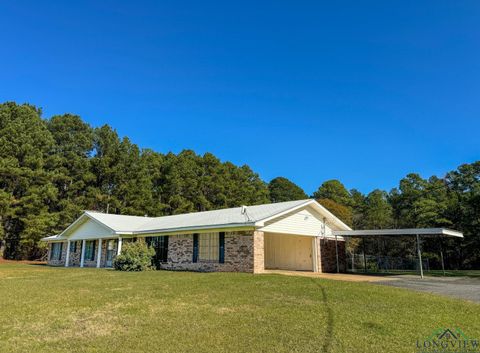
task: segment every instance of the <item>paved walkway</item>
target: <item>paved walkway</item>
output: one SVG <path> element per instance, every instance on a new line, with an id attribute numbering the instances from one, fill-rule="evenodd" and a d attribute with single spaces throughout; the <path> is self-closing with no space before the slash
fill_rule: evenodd
<path id="1" fill-rule="evenodd" d="M 348 281 L 353 282 L 373 282 L 394 280 L 393 278 L 387 277 L 373 276 L 356 274 L 334 273 L 317 273 L 309 271 L 300 271 L 278 270 L 265 270 L 264 273 L 269 274 L 277 274 L 293 276 L 300 276 L 316 278 L 320 278 L 336 280 Z"/>

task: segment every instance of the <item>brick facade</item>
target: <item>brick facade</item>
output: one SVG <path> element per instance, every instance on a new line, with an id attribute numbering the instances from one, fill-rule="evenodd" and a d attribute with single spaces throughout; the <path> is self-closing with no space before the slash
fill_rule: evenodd
<path id="1" fill-rule="evenodd" d="M 323 239 L 320 241 L 321 263 L 321 272 L 336 272 L 336 256 L 335 241 L 332 239 Z M 346 262 L 345 241 L 338 241 L 338 246 L 339 262 L 340 272 L 346 272 Z"/>
<path id="2" fill-rule="evenodd" d="M 252 232 L 225 232 L 225 238 L 224 263 L 212 262 L 204 262 L 200 261 L 193 263 L 193 234 L 177 235 L 169 236 L 168 251 L 168 259 L 167 263 L 161 265 L 161 269 L 178 270 L 200 271 L 243 272 L 253 272 L 253 239 Z"/>
<path id="3" fill-rule="evenodd" d="M 76 245 L 75 251 L 70 251 L 69 256 L 69 267 L 80 267 L 82 246 L 82 242 L 81 240 L 75 241 Z M 67 246 L 68 242 L 63 242 L 61 259 L 50 259 L 50 256 L 52 247 L 52 243 L 49 244 L 48 253 L 48 264 L 54 266 L 65 266 Z M 84 267 L 96 267 L 97 263 L 98 252 L 98 248 L 99 240 L 95 241 L 94 259 L 90 260 L 84 259 Z M 102 239 L 102 245 L 100 267 L 106 267 L 106 262 L 107 246 L 109 239 Z M 112 257 L 114 258 L 117 252 L 118 242 L 115 238 L 114 256 Z M 70 243 L 74 243 L 73 241 Z"/>
<path id="4" fill-rule="evenodd" d="M 255 273 L 259 273 L 263 272 L 265 268 L 264 255 L 264 233 L 259 231 L 254 231 L 253 234 L 253 272 Z"/>
<path id="5" fill-rule="evenodd" d="M 175 235 L 169 236 L 167 262 L 161 265 L 162 269 L 174 270 L 238 272 L 259 273 L 264 272 L 264 233 L 260 231 L 225 232 L 225 242 L 224 263 L 212 262 L 193 262 L 193 234 Z M 335 242 L 333 240 L 316 238 L 314 242 L 315 248 L 312 255 L 317 257 L 315 270 L 319 272 L 336 272 Z M 76 251 L 69 253 L 69 267 L 80 267 L 82 241 L 77 241 Z M 338 241 L 340 271 L 344 272 L 346 268 L 345 241 Z M 55 259 L 50 260 L 51 244 L 49 244 L 49 265 L 58 266 L 64 266 L 67 248 L 67 242 L 63 242 L 61 260 Z M 106 267 L 106 259 L 108 239 L 102 239 L 102 245 L 100 267 Z M 97 267 L 98 239 L 95 248 L 95 257 L 93 261 L 85 259 L 83 267 Z M 118 243 L 115 239 L 114 258 L 117 251 Z M 143 237 L 138 240 L 144 241 Z"/>
<path id="6" fill-rule="evenodd" d="M 61 255 L 60 259 L 51 259 L 52 247 L 53 243 L 50 243 L 48 249 L 48 264 L 54 266 L 64 266 L 65 262 L 66 254 L 67 242 L 64 242 L 62 248 Z"/>

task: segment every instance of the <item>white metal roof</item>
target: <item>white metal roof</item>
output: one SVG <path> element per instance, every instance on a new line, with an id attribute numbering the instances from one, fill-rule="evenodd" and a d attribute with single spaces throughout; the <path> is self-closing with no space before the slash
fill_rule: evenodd
<path id="1" fill-rule="evenodd" d="M 85 221 L 86 217 L 94 221 L 107 227 L 117 234 L 132 234 L 161 233 L 210 229 L 253 227 L 260 227 L 264 225 L 264 222 L 282 215 L 307 206 L 311 206 L 325 217 L 328 223 L 338 229 L 348 230 L 350 228 L 314 200 L 310 199 L 267 204 L 250 206 L 246 207 L 246 213 L 242 213 L 242 207 L 224 209 L 167 216 L 159 217 L 148 217 L 108 214 L 92 211 L 87 211 L 66 229 L 57 236 L 43 238 L 43 240 L 50 241 L 64 239 L 71 229 L 75 229 L 75 227 Z"/>
<path id="2" fill-rule="evenodd" d="M 411 235 L 434 236 L 445 236 L 458 237 L 463 238 L 463 233 L 454 230 L 443 228 L 409 228 L 405 229 L 387 229 L 365 230 L 337 230 L 333 231 L 334 235 L 343 236 L 357 237 L 378 236 L 400 236 Z"/>

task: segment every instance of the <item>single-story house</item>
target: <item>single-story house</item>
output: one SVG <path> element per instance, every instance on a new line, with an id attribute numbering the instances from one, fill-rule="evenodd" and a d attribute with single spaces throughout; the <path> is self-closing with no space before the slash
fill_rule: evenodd
<path id="1" fill-rule="evenodd" d="M 259 273 L 267 269 L 280 269 L 322 272 L 335 272 L 338 253 L 340 267 L 345 268 L 345 240 L 340 236 L 335 243 L 333 231 L 346 231 L 351 229 L 315 200 L 302 200 L 233 208 L 160 217 L 145 217 L 110 214 L 86 211 L 60 234 L 44 238 L 49 244 L 48 263 L 55 266 L 98 267 L 112 267 L 114 258 L 122 252 L 122 244 L 129 241 L 145 241 L 156 250 L 152 262 L 159 269 L 203 271 L 231 271 Z"/>

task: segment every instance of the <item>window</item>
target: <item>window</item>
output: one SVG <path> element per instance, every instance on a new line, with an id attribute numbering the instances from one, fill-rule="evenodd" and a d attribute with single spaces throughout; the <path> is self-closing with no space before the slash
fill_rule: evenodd
<path id="1" fill-rule="evenodd" d="M 155 254 L 152 259 L 152 263 L 157 269 L 161 269 L 161 263 L 164 263 L 168 261 L 168 236 L 159 236 L 155 237 L 147 237 L 146 240 L 147 245 L 155 250 Z"/>
<path id="2" fill-rule="evenodd" d="M 70 251 L 71 253 L 75 253 L 77 250 L 77 242 L 75 241 L 71 242 L 70 243 Z"/>
<path id="3" fill-rule="evenodd" d="M 85 260 L 92 261 L 95 259 L 95 241 L 86 241 L 85 256 Z"/>
<path id="4" fill-rule="evenodd" d="M 198 251 L 199 257 L 198 257 L 200 261 L 215 262 L 219 261 L 219 233 L 206 233 L 204 234 L 198 234 Z"/>
<path id="5" fill-rule="evenodd" d="M 61 260 L 62 251 L 63 245 L 63 243 L 52 243 L 52 245 L 50 257 L 51 260 Z"/>

